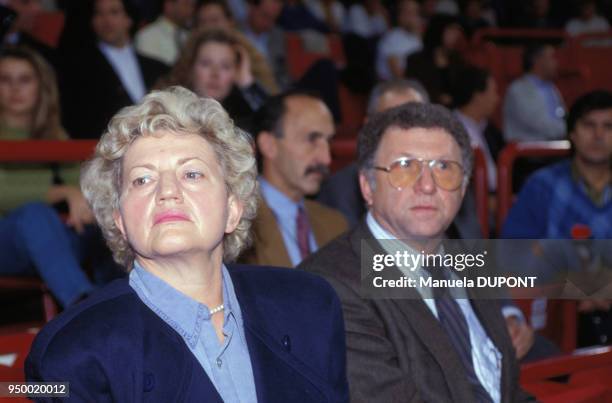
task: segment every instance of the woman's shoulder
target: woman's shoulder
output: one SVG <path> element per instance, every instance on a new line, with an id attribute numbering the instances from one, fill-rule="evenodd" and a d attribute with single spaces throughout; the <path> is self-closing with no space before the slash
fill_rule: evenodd
<path id="1" fill-rule="evenodd" d="M 74 340 L 87 340 L 88 348 L 102 347 L 112 336 L 129 339 L 143 326 L 138 326 L 142 303 L 129 285 L 127 279 L 121 279 L 113 282 L 96 292 L 83 301 L 69 308 L 43 327 L 37 336 L 32 347 L 30 355 L 45 355 L 49 349 L 70 350 L 77 348 L 82 343 L 75 343 Z"/>
<path id="2" fill-rule="evenodd" d="M 260 287 L 266 290 L 267 294 L 276 290 L 284 294 L 299 290 L 303 291 L 311 289 L 316 290 L 321 293 L 325 293 L 331 290 L 328 283 L 320 276 L 302 270 L 268 266 L 244 265 L 229 265 L 228 268 L 234 283 L 238 282 L 240 286 L 249 286 L 250 291 L 256 291 Z"/>

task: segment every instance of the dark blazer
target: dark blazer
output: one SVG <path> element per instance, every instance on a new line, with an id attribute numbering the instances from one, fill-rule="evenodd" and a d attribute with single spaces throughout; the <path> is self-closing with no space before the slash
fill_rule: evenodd
<path id="1" fill-rule="evenodd" d="M 75 50 L 68 55 L 62 55 L 62 65 L 60 71 L 60 83 L 63 119 L 64 126 L 72 138 L 89 138 L 98 139 L 107 127 L 109 121 L 120 109 L 133 103 L 122 83 L 109 62 L 96 45 L 85 46 L 77 55 Z M 151 89 L 159 77 L 168 71 L 168 67 L 159 61 L 137 54 L 137 58 L 147 91 Z"/>
<path id="2" fill-rule="evenodd" d="M 298 267 L 324 276 L 336 290 L 342 302 L 346 328 L 347 362 L 351 402 L 384 403 L 421 401 L 440 402 L 471 402 L 475 400 L 460 359 L 443 329 L 436 318 L 420 297 L 417 290 L 411 290 L 414 299 L 365 299 L 360 296 L 360 253 L 362 240 L 368 241 L 376 248 L 374 253 L 384 253 L 363 221 L 354 228 L 306 259 Z M 518 388 L 518 367 L 512 345 L 497 301 L 472 299 L 472 306 L 485 330 L 502 355 L 501 392 L 502 402 L 520 401 L 529 398 Z"/>
<path id="3" fill-rule="evenodd" d="M 69 309 L 45 326 L 37 336 L 25 364 L 27 381 L 70 381 L 70 398 L 66 401 L 109 402 L 223 402 L 204 370 L 177 333 L 143 303 L 129 285 L 127 278 L 114 282 L 83 302 Z M 316 276 L 299 271 L 247 266 L 228 266 L 243 316 L 245 333 L 259 402 L 348 402 L 348 390 L 345 369 L 345 348 L 342 315 L 339 300 L 328 283 Z"/>

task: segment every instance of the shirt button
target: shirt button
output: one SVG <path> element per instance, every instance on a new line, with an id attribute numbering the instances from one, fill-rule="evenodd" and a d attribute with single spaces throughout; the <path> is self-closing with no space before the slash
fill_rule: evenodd
<path id="1" fill-rule="evenodd" d="M 219 368 L 221 368 L 222 364 L 222 362 L 221 358 L 217 358 L 216 363 Z"/>

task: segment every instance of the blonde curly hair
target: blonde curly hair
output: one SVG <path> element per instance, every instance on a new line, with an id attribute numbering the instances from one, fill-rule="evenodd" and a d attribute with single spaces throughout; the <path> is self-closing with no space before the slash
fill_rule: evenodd
<path id="1" fill-rule="evenodd" d="M 136 254 L 114 223 L 113 214 L 119 207 L 123 157 L 133 142 L 141 136 L 147 136 L 164 129 L 180 135 L 184 133 L 196 134 L 206 139 L 213 149 L 222 169 L 228 194 L 233 195 L 243 206 L 243 213 L 236 229 L 231 233 L 225 234 L 223 242 L 224 261 L 231 262 L 250 244 L 250 228 L 257 211 L 257 171 L 252 140 L 249 134 L 237 128 L 226 112 L 217 101 L 209 98 L 199 98 L 192 92 L 182 87 L 175 86 L 148 94 L 139 104 L 124 108 L 112 118 L 106 131 L 97 145 L 93 158 L 84 164 L 81 173 L 81 188 L 90 205 L 116 261 L 130 271 Z"/>

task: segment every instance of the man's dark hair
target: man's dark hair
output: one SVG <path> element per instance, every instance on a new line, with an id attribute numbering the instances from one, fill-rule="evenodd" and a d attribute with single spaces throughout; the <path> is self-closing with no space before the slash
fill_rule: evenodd
<path id="1" fill-rule="evenodd" d="M 570 133 L 574 130 L 576 123 L 586 115 L 593 111 L 600 110 L 612 109 L 612 92 L 601 90 L 597 90 L 585 94 L 580 97 L 574 102 L 569 111 L 567 119 L 567 132 Z"/>
<path id="2" fill-rule="evenodd" d="M 286 99 L 295 96 L 304 96 L 317 99 L 323 102 L 321 98 L 316 92 L 312 91 L 297 89 L 293 89 L 269 98 L 255 113 L 252 118 L 251 128 L 251 133 L 256 138 L 262 131 L 267 131 L 279 138 L 283 136 L 282 126 L 284 117 L 287 111 Z"/>
<path id="3" fill-rule="evenodd" d="M 405 130 L 416 128 L 431 129 L 441 129 L 450 134 L 460 147 L 462 155 L 462 162 L 467 178 L 471 173 L 473 162 L 473 153 L 468 135 L 463 126 L 448 109 L 440 105 L 419 103 L 408 103 L 374 115 L 366 124 L 360 132 L 358 139 L 358 163 L 359 171 L 373 168 L 375 155 L 385 133 L 391 128 L 397 128 Z"/>
<path id="4" fill-rule="evenodd" d="M 460 108 L 470 103 L 473 97 L 477 93 L 486 91 L 490 74 L 487 70 L 474 66 L 467 66 L 462 68 L 458 75 L 459 79 L 453 85 L 452 94 L 455 108 Z"/>
<path id="5" fill-rule="evenodd" d="M 527 46 L 524 50 L 522 61 L 523 72 L 527 73 L 531 71 L 536 61 L 543 53 L 546 48 L 553 45 L 542 43 L 534 43 L 536 44 L 531 44 Z"/>

